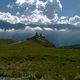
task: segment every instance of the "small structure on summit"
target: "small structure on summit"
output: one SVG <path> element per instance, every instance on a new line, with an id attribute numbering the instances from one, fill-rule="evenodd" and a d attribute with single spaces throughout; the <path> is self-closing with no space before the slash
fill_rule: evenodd
<path id="1" fill-rule="evenodd" d="M 55 45 L 54 45 L 48 41 L 46 37 L 41 34 L 43 33 L 40 33 L 40 34 L 36 32 L 34 36 L 30 38 L 27 39 L 30 40 L 31 40 L 43 45 L 43 46 L 48 47 L 55 47 Z"/>
<path id="2" fill-rule="evenodd" d="M 39 35 L 36 31 L 35 37 L 38 37 Z"/>
<path id="3" fill-rule="evenodd" d="M 41 32 L 40 34 L 36 32 L 34 36 L 31 38 L 36 39 L 43 39 L 44 38 L 45 40 L 45 36 L 43 36 Z"/>

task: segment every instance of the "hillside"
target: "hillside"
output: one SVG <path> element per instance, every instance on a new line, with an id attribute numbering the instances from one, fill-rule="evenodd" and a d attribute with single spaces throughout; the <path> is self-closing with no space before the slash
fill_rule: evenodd
<path id="1" fill-rule="evenodd" d="M 17 42 L 17 40 L 9 39 L 0 39 L 0 46 L 2 46 L 12 44 Z"/>
<path id="2" fill-rule="evenodd" d="M 69 49 L 80 49 L 80 44 L 75 44 L 77 45 L 65 46 L 64 46 L 60 48 Z"/>
<path id="3" fill-rule="evenodd" d="M 6 78 L 6 77 L 9 79 L 7 80 L 11 80 L 11 78 L 16 78 L 13 80 L 17 80 L 21 78 L 23 79 L 21 80 L 26 80 L 26 77 L 29 80 L 33 80 L 34 77 L 34 80 L 36 80 L 35 77 L 39 80 L 78 80 L 80 79 L 79 74 L 80 76 L 80 50 L 74 50 L 58 49 L 50 47 L 46 47 L 42 45 L 43 44 L 37 42 L 33 40 L 28 40 L 28 41 L 17 43 L 19 44 L 16 44 L 8 46 L 0 46 L 0 79 L 1 77 Z M 4 79 L 6 80 L 8 79 Z"/>

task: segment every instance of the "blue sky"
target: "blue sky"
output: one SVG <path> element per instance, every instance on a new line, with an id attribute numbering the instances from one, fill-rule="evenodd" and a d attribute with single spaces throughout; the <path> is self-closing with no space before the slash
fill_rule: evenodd
<path id="1" fill-rule="evenodd" d="M 61 13 L 59 14 L 62 15 L 70 17 L 77 15 L 80 16 L 80 0 L 60 0 L 63 7 L 63 9 Z"/>
<path id="2" fill-rule="evenodd" d="M 63 7 L 62 12 L 59 12 L 59 15 L 62 16 L 66 16 L 71 17 L 77 15 L 79 15 L 80 17 L 80 0 L 60 0 L 61 3 Z M 17 11 L 17 8 L 15 8 L 15 9 L 11 11 L 10 9 L 6 7 L 8 4 L 15 4 L 13 3 L 17 0 L 0 0 L 0 12 L 7 12 L 7 11 L 15 13 L 13 12 Z M 21 11 L 22 11 L 22 10 L 21 9 Z"/>
<path id="3" fill-rule="evenodd" d="M 6 14 L 8 12 L 11 14 L 7 14 L 8 17 L 11 16 L 13 17 L 16 16 L 20 18 L 20 17 L 24 18 L 22 16 L 23 14 L 25 19 L 25 16 L 27 20 L 26 23 L 28 20 L 28 16 L 31 22 L 32 21 L 34 22 L 36 19 L 36 22 L 45 21 L 41 23 L 46 23 L 46 22 L 50 23 L 51 22 L 55 24 L 56 23 L 65 23 L 65 24 L 67 23 L 75 25 L 80 26 L 80 0 L 43 0 L 45 1 L 41 0 L 36 0 L 36 3 L 35 0 L 0 0 L 0 12 L 5 12 L 1 14 L 5 15 L 3 14 Z M 19 18 L 18 21 L 20 20 Z M 46 5 L 45 3 L 46 1 Z M 2 15 L 0 15 L 1 17 Z M 8 18 L 7 20 L 9 20 Z M 60 18 L 61 17 L 63 18 Z"/>

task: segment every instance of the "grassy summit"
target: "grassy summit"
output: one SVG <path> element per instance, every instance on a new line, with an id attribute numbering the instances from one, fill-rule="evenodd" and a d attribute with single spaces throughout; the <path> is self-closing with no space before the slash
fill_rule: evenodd
<path id="1" fill-rule="evenodd" d="M 28 39 L 29 40 L 36 42 L 39 44 L 43 45 L 45 47 L 55 47 L 55 45 L 54 45 L 48 41 L 46 37 L 41 34 L 36 33 L 33 37 Z"/>
<path id="2" fill-rule="evenodd" d="M 41 42 L 37 42 L 38 39 L 36 40 L 32 38 L 33 39 L 30 39 L 24 42 L 20 42 L 16 44 L 5 46 L 0 46 L 0 77 L 27 77 L 31 75 L 35 75 L 37 77 L 37 80 L 75 80 L 79 80 L 80 78 L 80 50 L 71 50 L 61 49 L 57 49 L 54 47 L 48 47 L 44 46 L 44 45 L 41 39 L 39 41 L 41 40 Z M 30 77 L 30 79 L 28 80 L 36 80 L 36 79 L 34 79 Z"/>

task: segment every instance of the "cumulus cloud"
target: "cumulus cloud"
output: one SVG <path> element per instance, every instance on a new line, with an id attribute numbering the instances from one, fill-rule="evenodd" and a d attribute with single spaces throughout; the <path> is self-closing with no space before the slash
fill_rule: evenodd
<path id="1" fill-rule="evenodd" d="M 34 2 L 36 0 L 17 0 L 16 3 L 17 4 L 21 6 L 22 5 L 25 3 L 29 3 L 29 4 Z"/>
<path id="2" fill-rule="evenodd" d="M 76 26 L 80 26 L 80 16 L 76 16 L 78 15 L 69 18 L 64 16 L 59 17 L 58 14 L 58 12 L 62 10 L 62 6 L 60 2 L 60 0 L 16 0 L 14 3 L 14 4 L 9 3 L 7 6 L 9 8 L 13 11 L 14 11 L 16 7 L 17 9 L 15 13 L 15 15 L 13 15 L 9 12 L 0 12 L 0 20 L 3 20 L 11 23 L 12 24 L 18 23 L 31 24 L 35 24 L 33 23 L 38 24 L 71 24 Z M 19 10 L 23 10 L 23 14 L 22 12 L 21 14 L 22 11 Z"/>
<path id="3" fill-rule="evenodd" d="M 47 23 L 49 21 L 55 17 L 57 13 L 57 12 L 62 10 L 62 6 L 59 0 L 44 0 L 46 1 L 40 0 L 17 0 L 16 3 L 19 7 L 26 7 L 25 11 L 24 9 L 24 14 L 22 14 L 26 16 L 24 17 L 29 17 L 29 19 L 32 19 L 32 17 L 36 19 L 36 20 L 31 20 L 34 21 L 39 22 L 40 20 L 44 22 L 46 22 L 44 20 L 48 19 L 47 20 Z M 36 18 L 35 17 L 36 15 Z M 43 20 L 43 18 L 44 18 L 44 19 Z M 45 19 L 45 18 L 46 18 L 47 19 Z M 49 20 L 49 19 L 50 19 L 50 20 Z"/>
<path id="4" fill-rule="evenodd" d="M 74 25 L 78 27 L 80 27 L 80 16 L 75 16 L 68 18 L 64 16 L 58 17 L 58 14 L 57 13 L 53 15 L 55 15 L 55 16 L 52 20 L 46 17 L 48 16 L 41 14 L 40 14 L 38 10 L 34 10 L 36 11 L 33 11 L 33 14 L 29 16 L 27 16 L 23 15 L 19 16 L 20 14 L 18 11 L 16 14 L 16 16 L 15 16 L 8 12 L 7 13 L 3 12 L 0 12 L 0 20 L 2 20 L 8 22 L 12 24 L 20 23 L 29 24 L 35 24 L 33 23 L 40 24 L 69 24 Z M 18 16 L 17 17 L 17 15 L 18 15 Z"/>
<path id="5" fill-rule="evenodd" d="M 53 23 L 53 24 L 57 22 L 58 18 L 58 12 L 62 10 L 62 6 L 60 2 L 60 0 L 16 0 L 13 4 L 13 2 L 8 4 L 7 7 L 8 8 L 10 8 L 12 12 L 12 14 L 8 12 L 4 13 L 6 12 L 0 12 L 0 16 L 4 16 L 2 17 L 4 18 L 1 17 L 0 19 L 1 19 L 8 22 L 13 23 L 18 23 L 18 22 L 26 24 L 27 22 L 27 24 L 30 23 L 45 24 L 49 24 Z"/>
<path id="6" fill-rule="evenodd" d="M 58 17 L 57 24 L 69 24 L 69 21 L 67 17 L 65 16 L 61 16 L 59 19 Z"/>
<path id="7" fill-rule="evenodd" d="M 53 31 L 53 29 L 51 28 L 42 28 L 46 31 Z"/>
<path id="8" fill-rule="evenodd" d="M 73 16 L 75 17 L 70 17 L 69 22 L 71 24 L 78 26 L 80 26 L 80 16 Z"/>
<path id="9" fill-rule="evenodd" d="M 35 23 L 42 24 L 40 23 L 45 24 L 50 24 L 51 22 L 47 17 L 43 15 L 39 15 L 33 14 L 30 16 L 25 17 L 25 15 L 19 16 L 21 17 L 11 15 L 11 13 L 7 12 L 8 13 L 2 12 L 0 12 L 0 20 L 2 20 L 8 22 L 12 24 L 21 23 L 28 24 Z M 18 13 L 17 11 L 16 15 L 20 15 L 19 11 Z"/>
<path id="10" fill-rule="evenodd" d="M 17 0 L 16 3 L 17 4 L 21 5 L 27 1 L 25 0 Z"/>
<path id="11" fill-rule="evenodd" d="M 16 16 L 11 15 L 11 13 L 7 12 L 8 13 L 2 12 L 0 12 L 0 20 L 7 21 L 5 22 L 10 22 L 12 24 L 19 23 L 20 21 L 20 19 Z"/>

